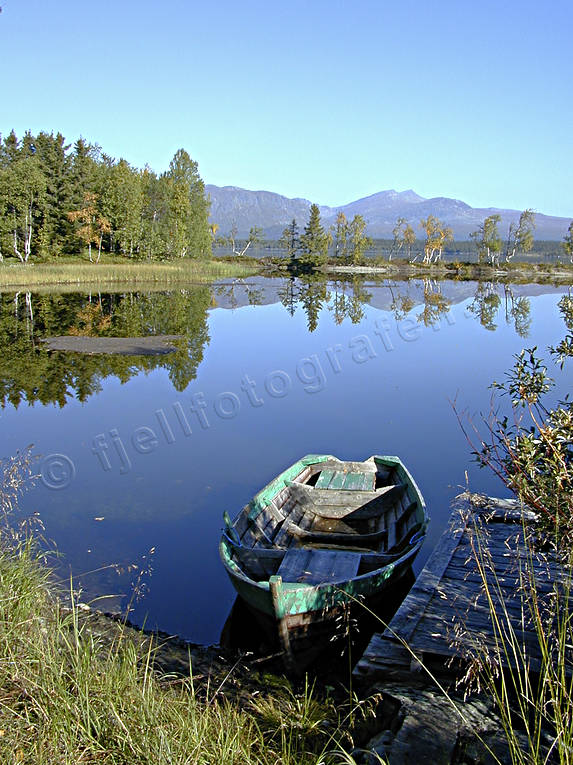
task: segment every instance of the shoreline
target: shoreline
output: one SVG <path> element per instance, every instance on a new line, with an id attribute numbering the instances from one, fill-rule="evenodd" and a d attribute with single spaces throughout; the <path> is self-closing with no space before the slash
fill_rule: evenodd
<path id="1" fill-rule="evenodd" d="M 255 259 L 243 258 L 235 260 L 221 259 L 157 262 L 102 262 L 98 264 L 86 262 L 42 263 L 0 263 L 0 292 L 31 291 L 58 288 L 66 291 L 81 288 L 88 290 L 139 288 L 159 290 L 173 285 L 208 284 L 220 278 L 245 278 L 250 276 L 291 277 L 287 261 L 278 263 L 273 259 Z M 532 282 L 552 280 L 561 283 L 573 282 L 573 266 L 562 264 L 551 266 L 541 263 L 516 263 L 507 268 L 495 268 L 474 263 L 452 263 L 427 264 L 395 261 L 382 263 L 354 265 L 330 263 L 310 274 L 330 278 L 338 274 L 349 278 L 370 276 L 394 279 L 428 278 L 440 280 L 465 280 L 486 281 L 526 280 Z"/>
<path id="2" fill-rule="evenodd" d="M 436 278 L 454 279 L 462 277 L 466 279 L 497 279 L 516 277 L 520 278 L 529 277 L 533 280 L 537 278 L 550 278 L 568 280 L 573 280 L 573 270 L 554 270 L 550 269 L 540 270 L 527 265 L 523 267 L 515 266 L 510 269 L 496 269 L 476 264 L 463 264 L 456 266 L 445 264 L 436 265 L 430 264 L 395 264 L 389 263 L 384 265 L 329 265 L 324 269 L 326 273 L 363 274 L 386 274 L 408 278 L 421 275 Z"/>

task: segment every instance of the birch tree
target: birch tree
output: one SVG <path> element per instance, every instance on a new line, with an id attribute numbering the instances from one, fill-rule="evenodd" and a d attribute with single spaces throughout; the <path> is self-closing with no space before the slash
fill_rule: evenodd
<path id="1" fill-rule="evenodd" d="M 32 253 L 33 243 L 39 223 L 41 211 L 41 204 L 46 192 L 46 186 L 45 179 L 38 166 L 38 161 L 31 156 L 26 158 L 17 160 L 0 173 L 0 205 L 2 209 L 3 227 L 4 236 L 10 238 L 12 251 L 22 263 L 27 263 Z"/>
<path id="2" fill-rule="evenodd" d="M 86 192 L 83 203 L 79 210 L 71 211 L 68 214 L 69 219 L 77 225 L 76 233 L 78 237 L 88 248 L 89 260 L 93 263 L 92 250 L 92 245 L 98 245 L 98 254 L 96 263 L 99 263 L 101 256 L 103 236 L 111 231 L 111 226 L 108 219 L 100 214 L 97 207 L 97 198 L 95 194 L 91 192 Z"/>
<path id="3" fill-rule="evenodd" d="M 347 256 L 348 238 L 348 222 L 346 216 L 342 211 L 337 214 L 336 222 L 332 229 L 334 237 L 334 256 L 344 258 Z"/>
<path id="4" fill-rule="evenodd" d="M 164 181 L 166 195 L 165 224 L 169 232 L 168 246 L 175 256 L 207 257 L 211 252 L 211 239 L 208 222 L 209 210 L 209 203 L 205 195 L 204 184 L 198 173 L 198 165 L 184 149 L 179 149 L 172 159 L 168 170 L 160 179 Z"/>
<path id="5" fill-rule="evenodd" d="M 409 222 L 403 217 L 399 217 L 396 222 L 393 232 L 393 244 L 389 256 L 390 261 L 394 252 L 400 252 L 403 246 L 406 246 L 407 252 L 407 258 L 410 259 L 411 255 L 411 249 L 417 239 L 413 228 Z"/>
<path id="6" fill-rule="evenodd" d="M 505 261 L 509 262 L 518 251 L 527 252 L 532 249 L 534 240 L 533 232 L 535 228 L 535 214 L 532 209 L 526 209 L 521 214 L 517 224 L 512 222 L 509 227 L 507 240 L 505 248 Z"/>
<path id="7" fill-rule="evenodd" d="M 478 252 L 478 259 L 480 263 L 487 262 L 493 266 L 498 262 L 500 253 L 502 246 L 502 240 L 497 229 L 502 217 L 498 214 L 494 214 L 486 218 L 477 231 L 470 234 L 470 238 L 475 242 Z"/>
<path id="8" fill-rule="evenodd" d="M 423 262 L 426 263 L 436 262 L 441 259 L 444 246 L 448 242 L 453 240 L 453 232 L 450 227 L 446 227 L 444 223 L 433 215 L 428 215 L 427 219 L 422 219 L 420 225 L 426 235 L 424 246 L 424 255 Z"/>
<path id="9" fill-rule="evenodd" d="M 243 256 L 250 247 L 262 243 L 264 240 L 264 235 L 263 231 L 260 227 L 254 226 L 250 228 L 249 234 L 244 244 L 239 244 L 239 240 L 237 239 L 238 231 L 236 223 L 233 223 L 229 237 L 229 240 L 233 254 L 239 256 Z"/>
<path id="10" fill-rule="evenodd" d="M 113 249 L 119 246 L 119 252 L 131 258 L 139 250 L 142 238 L 144 198 L 142 174 L 133 169 L 123 158 L 116 162 L 103 174 L 100 192 L 101 212 L 109 221 L 113 238 Z"/>
<path id="11" fill-rule="evenodd" d="M 356 265 L 362 262 L 366 249 L 372 245 L 371 239 L 365 235 L 366 226 L 366 222 L 362 216 L 358 214 L 353 218 L 348 227 L 348 256 L 351 263 Z"/>

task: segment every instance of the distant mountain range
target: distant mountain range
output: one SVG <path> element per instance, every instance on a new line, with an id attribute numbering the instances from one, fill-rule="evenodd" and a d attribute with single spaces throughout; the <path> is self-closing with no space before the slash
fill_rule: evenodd
<path id="1" fill-rule="evenodd" d="M 334 223 L 338 213 L 343 212 L 349 220 L 356 214 L 362 215 L 366 221 L 368 235 L 377 238 L 391 238 L 397 217 L 408 219 L 421 239 L 420 220 L 432 214 L 452 228 L 456 239 L 465 240 L 489 215 L 499 214 L 501 218 L 500 232 L 503 236 L 512 221 L 517 221 L 521 211 L 495 208 L 473 208 L 462 201 L 445 197 L 423 198 L 411 190 L 400 192 L 388 189 L 339 207 L 319 206 L 323 225 L 328 226 Z M 232 186 L 219 187 L 206 184 L 206 190 L 211 198 L 211 221 L 219 224 L 219 233 L 228 234 L 234 223 L 237 227 L 239 237 L 245 237 L 252 226 L 260 226 L 268 239 L 278 239 L 286 226 L 295 218 L 301 230 L 306 224 L 311 202 L 301 198 L 291 199 L 269 191 L 252 191 Z M 541 240 L 561 240 L 566 233 L 571 219 L 536 213 L 536 225 L 535 238 Z"/>

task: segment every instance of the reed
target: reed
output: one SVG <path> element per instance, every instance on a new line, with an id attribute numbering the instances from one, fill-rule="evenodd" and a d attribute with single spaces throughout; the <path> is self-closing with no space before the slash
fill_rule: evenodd
<path id="1" fill-rule="evenodd" d="M 481 596 L 488 606 L 491 625 L 491 639 L 487 648 L 483 642 L 471 645 L 462 633 L 459 637 L 470 648 L 471 660 L 462 683 L 469 691 L 474 687 L 481 688 L 493 699 L 506 740 L 511 763 L 515 765 L 536 765 L 551 762 L 567 765 L 573 764 L 573 615 L 571 611 L 573 552 L 552 550 L 540 552 L 536 528 L 524 521 L 521 525 L 525 555 L 515 555 L 519 618 L 510 615 L 502 587 L 492 562 L 483 528 L 477 524 L 474 528 L 472 555 L 477 564 L 481 581 Z M 549 589 L 538 581 L 534 561 L 539 555 L 555 557 L 561 562 L 562 573 Z M 534 643 L 529 645 L 519 632 L 525 628 L 534 633 Z"/>
<path id="2" fill-rule="evenodd" d="M 219 278 L 241 278 L 256 273 L 258 265 L 245 263 L 237 264 L 232 262 L 212 260 L 206 261 L 190 260 L 146 263 L 104 262 L 97 264 L 87 262 L 44 263 L 21 265 L 0 264 L 0 289 L 24 290 L 49 285 L 88 285 L 97 286 L 120 285 L 158 285 L 178 283 L 200 283 L 209 282 Z"/>
<path id="3" fill-rule="evenodd" d="M 507 571 L 503 571 L 504 583 L 498 575 L 489 546 L 487 526 L 479 515 L 474 515 L 469 555 L 469 570 L 478 570 L 480 580 L 480 592 L 467 608 L 486 606 L 488 621 L 483 630 L 487 638 L 466 628 L 464 614 L 458 614 L 452 626 L 451 641 L 460 662 L 456 683 L 451 683 L 457 672 L 450 668 L 443 677 L 431 669 L 390 626 L 370 611 L 371 615 L 407 650 L 419 669 L 413 682 L 418 685 L 421 677 L 445 699 L 467 735 L 467 742 L 474 753 L 465 760 L 463 747 L 456 762 L 490 762 L 499 765 L 573 765 L 573 552 L 569 549 L 557 549 L 533 515 L 523 515 L 520 534 L 515 539 L 515 549 L 508 547 L 507 557 L 514 563 L 510 574 L 516 585 L 508 596 Z M 495 741 L 491 738 L 492 730 L 486 731 L 476 727 L 472 713 L 466 711 L 466 702 L 474 698 L 491 710 L 498 726 Z M 346 753 L 338 753 L 339 761 L 353 765 L 365 762 L 387 762 L 374 751 L 362 750 L 358 760 Z M 540 562 L 550 566 L 551 576 L 540 567 Z M 392 763 L 391 744 L 389 754 Z"/>

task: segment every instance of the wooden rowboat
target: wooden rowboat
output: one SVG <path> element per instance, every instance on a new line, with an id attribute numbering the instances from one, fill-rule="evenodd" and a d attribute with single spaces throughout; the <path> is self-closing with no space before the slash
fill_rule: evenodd
<path id="1" fill-rule="evenodd" d="M 255 612 L 271 618 L 276 625 L 287 668 L 295 670 L 294 642 L 312 634 L 311 627 L 332 620 L 345 604 L 377 595 L 393 585 L 409 569 L 423 542 L 428 522 L 424 501 L 414 480 L 399 458 L 394 456 L 374 456 L 362 462 L 341 461 L 331 455 L 308 455 L 287 469 L 256 494 L 232 522 L 227 513 L 220 543 L 220 557 L 237 592 Z"/>

